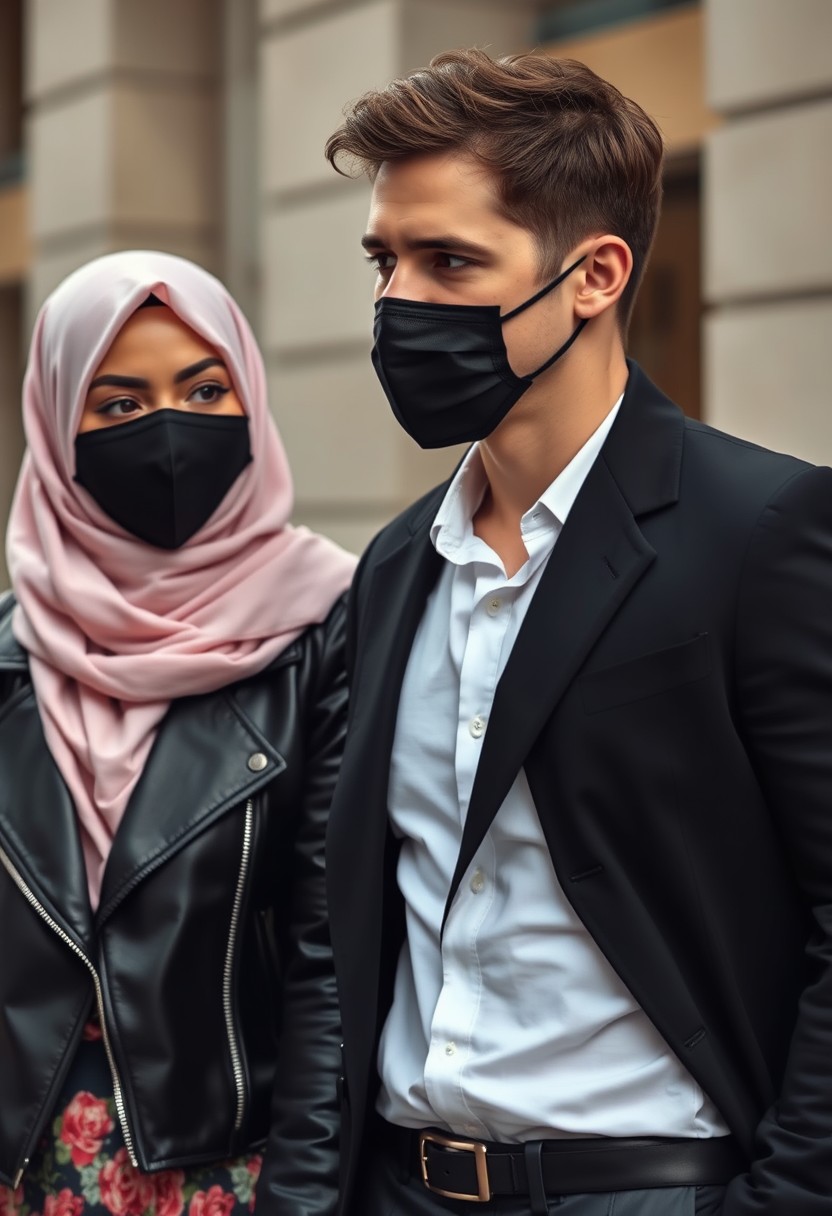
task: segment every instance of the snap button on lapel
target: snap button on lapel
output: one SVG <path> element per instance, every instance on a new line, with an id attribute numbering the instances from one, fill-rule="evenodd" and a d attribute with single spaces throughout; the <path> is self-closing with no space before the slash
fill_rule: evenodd
<path id="1" fill-rule="evenodd" d="M 267 766 L 268 760 L 265 754 L 258 752 L 251 755 L 247 761 L 247 765 L 250 770 L 254 772 L 260 772 Z"/>

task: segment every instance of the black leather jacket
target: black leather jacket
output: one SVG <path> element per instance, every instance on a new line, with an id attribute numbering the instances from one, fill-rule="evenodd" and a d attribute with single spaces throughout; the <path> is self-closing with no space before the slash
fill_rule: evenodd
<path id="1" fill-rule="evenodd" d="M 337 604 L 324 624 L 310 628 L 260 675 L 213 694 L 176 700 L 164 721 L 107 860 L 99 911 L 91 913 L 74 808 L 45 743 L 25 654 L 12 636 L 10 596 L 0 606 L 0 1182 L 15 1186 L 46 1124 L 88 1017 L 97 1004 L 112 1070 L 117 1110 L 133 1162 L 145 1172 L 223 1160 L 269 1141 L 258 1191 L 258 1212 L 279 1211 L 281 1216 L 329 1215 L 336 1199 L 340 1030 L 326 918 L 323 866 L 325 822 L 342 749 L 346 710 L 343 601 Z"/>

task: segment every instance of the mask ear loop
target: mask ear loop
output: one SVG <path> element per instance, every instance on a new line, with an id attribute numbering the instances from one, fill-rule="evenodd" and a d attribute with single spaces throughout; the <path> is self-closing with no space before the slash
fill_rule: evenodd
<path id="1" fill-rule="evenodd" d="M 513 318 L 537 302 L 555 288 L 585 260 L 587 255 L 583 255 L 565 270 L 554 280 L 529 299 L 507 314 L 500 317 L 501 323 Z M 579 323 L 567 341 L 545 362 L 537 369 L 528 375 L 528 379 L 533 380 L 556 362 L 561 356 L 565 354 L 576 339 L 586 324 L 589 318 L 584 318 Z"/>
<path id="2" fill-rule="evenodd" d="M 585 326 L 588 322 L 589 318 L 584 318 L 579 323 L 571 335 L 567 340 L 555 353 L 555 354 L 537 369 L 528 375 L 528 379 L 534 379 L 546 370 L 562 356 L 567 352 Z"/>
<path id="3" fill-rule="evenodd" d="M 544 297 L 556 287 L 582 263 L 588 255 L 583 255 L 551 282 L 526 301 L 510 312 L 500 317 L 501 323 L 513 318 L 527 309 Z"/>

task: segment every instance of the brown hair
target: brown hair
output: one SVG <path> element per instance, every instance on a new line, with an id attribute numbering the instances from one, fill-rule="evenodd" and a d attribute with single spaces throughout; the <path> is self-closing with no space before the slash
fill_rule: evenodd
<path id="1" fill-rule="evenodd" d="M 654 121 L 636 104 L 581 63 L 533 52 L 495 60 L 480 49 L 448 51 L 432 59 L 429 67 L 363 96 L 348 110 L 344 124 L 326 142 L 326 156 L 340 173 L 338 159 L 345 154 L 373 179 L 384 161 L 457 148 L 475 155 L 497 178 L 502 213 L 534 234 L 541 252 L 542 277 L 555 275 L 567 254 L 585 237 L 611 232 L 628 242 L 635 266 L 619 303 L 619 324 L 625 330 L 653 239 L 661 201 L 662 137 Z"/>

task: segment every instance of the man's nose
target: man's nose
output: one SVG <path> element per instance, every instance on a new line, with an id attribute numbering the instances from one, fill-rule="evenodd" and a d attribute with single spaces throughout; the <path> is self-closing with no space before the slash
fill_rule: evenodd
<path id="1" fill-rule="evenodd" d="M 396 298 L 427 303 L 433 303 L 440 302 L 435 285 L 422 273 L 417 269 L 398 261 L 378 298 Z"/>

